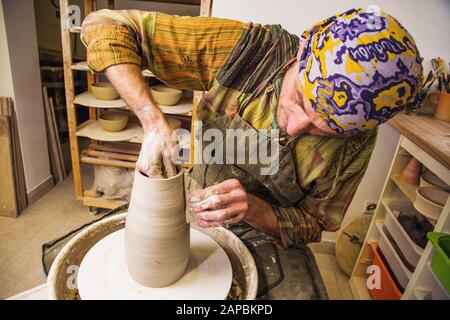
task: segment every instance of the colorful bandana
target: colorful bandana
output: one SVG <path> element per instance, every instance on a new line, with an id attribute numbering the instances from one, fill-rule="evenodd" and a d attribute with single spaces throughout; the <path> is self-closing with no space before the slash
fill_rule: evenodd
<path id="1" fill-rule="evenodd" d="M 391 16 L 376 9 L 353 9 L 320 22 L 301 35 L 307 42 L 300 59 L 299 78 L 303 92 L 317 114 L 321 116 L 331 128 L 341 135 L 347 136 L 367 130 L 386 121 L 403 109 L 407 102 L 411 101 L 418 90 L 422 81 L 422 60 L 413 39 L 400 23 Z"/>

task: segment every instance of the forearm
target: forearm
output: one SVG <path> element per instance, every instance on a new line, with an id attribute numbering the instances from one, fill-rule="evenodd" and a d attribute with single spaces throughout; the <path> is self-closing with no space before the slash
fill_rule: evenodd
<path id="1" fill-rule="evenodd" d="M 305 244 L 318 241 L 323 230 L 323 223 L 322 219 L 307 211 L 305 208 L 297 207 L 284 208 L 280 207 L 274 213 L 274 208 L 267 202 L 255 196 L 248 194 L 248 210 L 245 216 L 244 221 L 259 230 L 265 233 L 281 240 L 281 244 L 285 247 L 300 243 Z"/>
<path id="2" fill-rule="evenodd" d="M 140 120 L 145 131 L 153 124 L 158 123 L 164 119 L 163 115 L 153 100 L 149 89 L 142 75 L 141 70 L 136 64 L 121 64 L 109 67 L 106 71 L 106 75 L 129 107 L 133 110 Z"/>
<path id="3" fill-rule="evenodd" d="M 248 210 L 245 216 L 244 221 L 252 226 L 257 229 L 269 235 L 279 238 L 280 234 L 277 218 L 275 214 L 271 205 L 265 201 L 255 196 L 248 194 Z"/>

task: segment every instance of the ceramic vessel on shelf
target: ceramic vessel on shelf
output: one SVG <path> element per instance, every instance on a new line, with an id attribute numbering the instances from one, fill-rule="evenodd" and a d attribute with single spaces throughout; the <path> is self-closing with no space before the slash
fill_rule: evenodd
<path id="1" fill-rule="evenodd" d="M 416 199 L 413 204 L 416 210 L 428 219 L 430 223 L 435 224 L 439 218 L 440 215 L 450 193 L 434 187 L 419 187 L 416 191 Z"/>
<path id="2" fill-rule="evenodd" d="M 122 131 L 127 125 L 129 119 L 128 115 L 120 112 L 108 111 L 99 115 L 99 121 L 102 127 L 105 131 L 116 132 Z"/>
<path id="3" fill-rule="evenodd" d="M 95 84 L 91 85 L 91 91 L 95 98 L 99 100 L 114 100 L 119 98 L 119 94 L 112 84 L 107 82 L 102 82 Z"/>
<path id="4" fill-rule="evenodd" d="M 159 104 L 160 105 L 167 106 L 171 106 L 176 105 L 181 98 L 183 92 L 180 90 L 173 88 L 172 88 L 165 86 L 156 86 L 151 88 L 152 97 L 154 98 L 155 102 Z"/>
<path id="5" fill-rule="evenodd" d="M 399 179 L 403 182 L 414 185 L 419 185 L 420 181 L 421 169 L 421 164 L 417 159 L 413 158 L 412 157 L 408 164 L 402 172 Z"/>
<path id="6" fill-rule="evenodd" d="M 450 121 L 450 93 L 440 92 L 433 92 L 435 93 L 430 93 L 428 96 L 428 101 L 437 106 L 436 109 L 434 116 L 436 118 L 443 121 Z"/>
<path id="7" fill-rule="evenodd" d="M 185 211 L 184 180 L 183 170 L 174 177 L 163 179 L 153 179 L 146 176 L 136 170 L 125 229 L 125 259 L 131 278 L 142 285 L 149 287 L 166 287 L 176 282 L 183 276 L 190 257 L 190 228 L 186 222 Z"/>
<path id="8" fill-rule="evenodd" d="M 422 187 L 426 187 L 426 186 L 430 187 L 434 187 L 445 191 L 450 192 L 450 186 L 447 184 L 441 179 L 431 171 L 427 169 L 428 170 L 425 170 L 421 176 L 420 181 L 420 186 Z"/>

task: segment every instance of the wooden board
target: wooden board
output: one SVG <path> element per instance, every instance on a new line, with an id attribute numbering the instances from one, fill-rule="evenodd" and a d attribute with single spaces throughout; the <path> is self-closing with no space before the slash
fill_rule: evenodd
<path id="1" fill-rule="evenodd" d="M 114 209 L 126 204 L 128 203 L 126 201 L 118 200 L 114 200 L 106 199 L 102 197 L 94 198 L 96 197 L 86 197 L 86 196 L 82 199 L 83 201 L 83 205 L 85 206 L 103 208 L 110 209 Z"/>
<path id="2" fill-rule="evenodd" d="M 89 149 L 101 151 L 105 151 L 125 154 L 134 155 L 138 156 L 140 152 L 140 148 L 135 146 L 119 145 L 121 144 L 116 143 L 115 145 L 101 144 L 90 144 Z"/>
<path id="3" fill-rule="evenodd" d="M 0 114 L 9 117 L 10 125 L 10 129 L 11 143 L 13 158 L 13 164 L 16 192 L 16 197 L 18 210 L 18 214 L 24 210 L 27 206 L 27 199 L 25 177 L 23 166 L 23 162 L 20 143 L 17 118 L 12 98 L 0 98 Z"/>
<path id="4" fill-rule="evenodd" d="M 83 188 L 81 178 L 78 143 L 76 134 L 77 124 L 76 112 L 74 102 L 74 85 L 73 72 L 71 68 L 72 63 L 71 32 L 81 32 L 81 28 L 78 27 L 76 31 L 69 27 L 68 0 L 60 0 L 60 16 L 61 26 L 62 46 L 64 66 L 64 81 L 66 92 L 66 98 L 68 122 L 70 146 L 72 163 L 72 168 L 74 183 L 75 195 L 81 200 L 83 193 Z M 85 16 L 88 9 L 85 5 Z"/>
<path id="5" fill-rule="evenodd" d="M 9 118 L 6 116 L 0 116 L 0 170 L 2 177 L 0 180 L 0 215 L 10 217 L 18 217 L 18 211 L 16 199 L 14 175 L 13 162 L 13 158 L 10 131 L 11 133 Z"/>
<path id="6" fill-rule="evenodd" d="M 56 126 L 56 122 L 53 110 L 48 95 L 47 88 L 43 86 L 43 92 L 45 112 L 47 123 L 47 130 L 50 147 L 50 153 L 55 166 L 54 170 L 54 174 L 56 182 L 62 181 L 65 177 L 63 166 L 63 160 L 59 140 L 58 132 Z"/>
<path id="7" fill-rule="evenodd" d="M 404 113 L 401 113 L 389 121 L 389 125 L 395 129 L 422 149 L 448 169 L 450 169 L 450 122 L 442 121 L 428 115 L 421 115 L 411 116 Z"/>
<path id="8" fill-rule="evenodd" d="M 49 102 L 50 106 L 52 121 L 53 131 L 55 132 L 55 136 L 57 149 L 58 154 L 57 155 L 59 159 L 60 164 L 62 173 L 62 180 L 66 179 L 67 178 L 67 174 L 66 169 L 64 164 L 64 160 L 62 152 L 60 139 L 59 136 L 59 132 L 56 119 L 55 109 L 54 105 L 53 100 L 52 98 L 49 98 Z"/>
<path id="9" fill-rule="evenodd" d="M 23 163 L 18 129 L 17 120 L 12 99 L 7 97 L 0 97 L 0 114 L 3 118 L 0 130 L 2 133 L 2 142 L 0 148 L 0 171 L 2 174 L 2 178 L 0 181 L 0 208 L 0 215 L 5 215 L 11 217 L 17 217 L 27 206 L 27 202 L 25 178 L 23 167 Z M 10 203 L 15 202 L 15 212 L 9 210 L 13 205 L 5 205 L 5 199 L 9 199 Z M 11 181 L 11 175 L 13 180 L 13 188 L 10 187 Z M 13 193 L 14 199 L 12 197 Z"/>

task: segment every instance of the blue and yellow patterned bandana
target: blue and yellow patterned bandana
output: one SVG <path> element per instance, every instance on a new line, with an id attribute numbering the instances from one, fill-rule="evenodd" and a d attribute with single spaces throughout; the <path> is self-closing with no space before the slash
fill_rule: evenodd
<path id="1" fill-rule="evenodd" d="M 412 37 L 397 20 L 382 11 L 359 9 L 353 9 L 318 23 L 302 35 L 306 43 L 300 59 L 299 78 L 303 92 L 317 114 L 327 122 L 328 126 L 341 135 L 348 136 L 370 129 L 386 121 L 402 110 L 407 103 L 413 99 L 421 84 L 423 71 L 418 50 Z"/>

